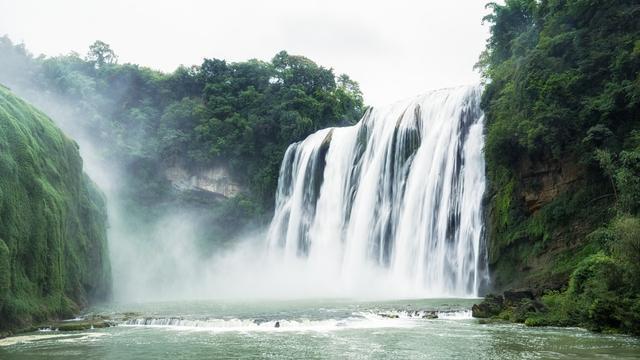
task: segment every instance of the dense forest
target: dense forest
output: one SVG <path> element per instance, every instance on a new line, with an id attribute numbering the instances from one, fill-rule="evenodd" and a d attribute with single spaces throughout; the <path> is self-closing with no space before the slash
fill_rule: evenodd
<path id="1" fill-rule="evenodd" d="M 15 96 L 4 87 L 0 87 L 0 334 L 15 327 L 22 327 L 53 317 L 71 317 L 91 301 L 108 299 L 111 288 L 111 274 L 107 250 L 107 217 L 104 196 L 82 170 L 82 163 L 76 143 L 65 136 L 48 117 Z"/>
<path id="2" fill-rule="evenodd" d="M 534 325 L 577 325 L 596 330 L 617 330 L 640 333 L 640 24 L 640 4 L 636 1 L 611 0 L 603 2 L 551 0 L 507 0 L 504 5 L 490 4 L 491 13 L 484 19 L 491 24 L 491 36 L 478 65 L 487 81 L 482 103 L 487 117 L 486 157 L 489 183 L 489 255 L 496 288 L 529 287 L 545 295 L 541 298 L 548 310 L 537 312 L 538 306 L 528 307 L 534 313 L 501 314 Z"/>
<path id="3" fill-rule="evenodd" d="M 66 105 L 68 116 L 79 121 L 72 126 L 79 128 L 101 152 L 103 157 L 117 159 L 116 163 L 125 165 L 125 173 L 133 176 L 123 179 L 123 198 L 132 199 L 136 207 L 141 204 L 151 209 L 176 198 L 161 170 L 176 163 L 191 169 L 224 166 L 245 189 L 242 194 L 216 207 L 214 217 L 226 225 L 246 219 L 264 220 L 272 209 L 280 162 L 287 146 L 324 127 L 353 123 L 359 119 L 363 111 L 362 95 L 357 84 L 346 75 L 336 76 L 332 70 L 320 66 L 305 57 L 280 52 L 269 62 L 254 60 L 232 63 L 216 59 L 205 59 L 200 66 L 182 67 L 169 74 L 132 64 L 118 64 L 118 57 L 108 44 L 96 40 L 85 57 L 75 53 L 54 57 L 35 57 L 28 52 L 23 44 L 15 45 L 6 36 L 0 39 L 0 82 L 13 88 L 26 98 Z"/>

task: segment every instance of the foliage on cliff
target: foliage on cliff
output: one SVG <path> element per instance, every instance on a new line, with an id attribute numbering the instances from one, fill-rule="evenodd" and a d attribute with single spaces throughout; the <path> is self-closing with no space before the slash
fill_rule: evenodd
<path id="1" fill-rule="evenodd" d="M 362 96 L 357 84 L 345 75 L 336 76 L 331 69 L 327 69 L 302 56 L 295 56 L 282 51 L 269 62 L 254 60 L 232 63 L 216 59 L 205 59 L 200 66 L 181 67 L 168 74 L 131 64 L 117 65 L 117 57 L 107 44 L 97 41 L 84 58 L 75 53 L 51 58 L 31 56 L 22 45 L 13 45 L 7 37 L 0 39 L 0 80 L 17 89 L 36 89 L 58 99 L 66 100 L 85 123 L 79 124 L 111 155 L 127 161 L 144 179 L 131 184 L 131 196 L 152 202 L 169 190 L 158 171 L 175 160 L 193 168 L 221 165 L 231 168 L 235 179 L 249 188 L 248 202 L 259 214 L 272 208 L 280 162 L 287 146 L 324 127 L 355 122 L 360 118 L 363 109 Z"/>
<path id="2" fill-rule="evenodd" d="M 491 13 L 484 20 L 491 22 L 491 36 L 478 64 L 487 79 L 483 102 L 487 118 L 486 158 L 490 188 L 490 259 L 497 287 L 524 286 L 568 288 L 554 296 L 565 304 L 564 316 L 581 319 L 579 323 L 590 328 L 609 327 L 631 331 L 624 319 L 634 308 L 637 313 L 640 290 L 637 280 L 637 266 L 627 258 L 638 259 L 638 233 L 631 224 L 637 224 L 640 207 L 640 21 L 640 5 L 635 1 L 507 0 L 504 5 L 490 4 Z M 525 198 L 544 199 L 537 206 L 528 206 Z"/>
<path id="3" fill-rule="evenodd" d="M 82 162 L 76 144 L 64 136 L 49 118 L 0 86 L 0 331 L 53 317 L 69 316 L 90 301 L 104 299 L 109 295 L 111 283 L 106 238 L 106 213 L 104 199 L 91 181 L 82 171 Z"/>

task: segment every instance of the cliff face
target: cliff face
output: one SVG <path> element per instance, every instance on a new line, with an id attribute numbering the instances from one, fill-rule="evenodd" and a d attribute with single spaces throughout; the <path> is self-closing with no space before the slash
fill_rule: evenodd
<path id="1" fill-rule="evenodd" d="M 232 178 L 228 171 L 225 167 L 213 167 L 205 169 L 201 169 L 196 171 L 191 171 L 184 167 L 179 165 L 174 165 L 169 167 L 165 171 L 165 175 L 175 189 L 179 191 L 202 191 L 227 198 L 233 198 L 241 193 L 242 187 L 236 182 Z"/>
<path id="2" fill-rule="evenodd" d="M 529 159 L 524 159 L 519 165 L 516 176 L 520 181 L 520 192 L 518 196 L 524 203 L 527 213 L 532 215 L 564 193 L 571 190 L 580 180 L 584 179 L 584 169 L 580 165 L 573 161 L 559 161 L 551 160 L 534 162 Z"/>
<path id="3" fill-rule="evenodd" d="M 637 20 L 637 3 L 625 1 L 611 1 L 606 6 L 594 7 L 589 2 L 550 0 L 516 0 L 489 4 L 490 13 L 484 18 L 490 25 L 490 37 L 478 64 L 487 80 L 481 104 L 486 116 L 485 151 L 489 184 L 488 229 L 489 253 L 496 291 L 511 286 L 529 286 L 545 289 L 566 286 L 569 274 L 577 269 L 580 262 L 600 253 L 611 259 L 621 260 L 622 251 L 614 249 L 627 244 L 624 231 L 618 231 L 620 219 L 640 217 L 640 100 L 640 24 Z"/>
<path id="4" fill-rule="evenodd" d="M 0 85 L 0 330 L 23 326 L 49 318 L 69 316 L 92 301 L 104 299 L 109 296 L 111 283 L 106 234 L 107 222 L 104 197 L 82 170 L 82 162 L 76 144 L 65 136 L 45 115 L 16 97 L 7 89 Z"/>
<path id="5" fill-rule="evenodd" d="M 489 183 L 488 220 L 488 242 L 494 290 L 499 291 L 511 287 L 529 287 L 537 294 L 546 292 L 541 301 L 547 309 L 524 307 L 513 313 L 524 311 L 526 316 L 514 316 L 513 320 L 538 325 L 580 326 L 600 331 L 621 331 L 640 334 L 640 311 L 640 166 L 640 40 L 637 2 L 613 1 L 595 8 L 590 2 L 551 0 L 547 1 L 517 0 L 488 6 L 491 13 L 484 18 L 491 24 L 490 37 L 478 65 L 487 79 L 482 104 L 487 119 L 485 151 Z"/>
<path id="6" fill-rule="evenodd" d="M 592 246 L 592 240 L 588 235 L 611 218 L 610 203 L 614 197 L 608 196 L 606 183 L 599 186 L 602 179 L 593 177 L 586 166 L 574 157 L 569 156 L 561 161 L 551 159 L 543 160 L 519 159 L 513 168 L 499 172 L 489 172 L 488 231 L 488 250 L 493 290 L 499 291 L 511 288 L 531 288 L 535 290 L 558 289 L 565 285 L 577 262 L 597 250 Z"/>

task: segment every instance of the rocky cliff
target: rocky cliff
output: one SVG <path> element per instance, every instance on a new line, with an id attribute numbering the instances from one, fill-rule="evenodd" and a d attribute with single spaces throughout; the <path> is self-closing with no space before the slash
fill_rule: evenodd
<path id="1" fill-rule="evenodd" d="M 498 291 L 513 288 L 530 288 L 541 291 L 561 288 L 567 284 L 570 275 L 578 261 L 596 250 L 592 245 L 592 240 L 588 235 L 611 219 L 610 203 L 613 199 L 608 188 L 601 178 L 594 178 L 587 167 L 574 157 L 568 157 L 562 161 L 547 159 L 532 160 L 524 156 L 509 172 L 500 177 L 495 174 L 489 174 L 488 214 L 488 248 L 489 262 L 492 275 L 492 289 Z"/>
<path id="2" fill-rule="evenodd" d="M 232 198 L 240 194 L 242 190 L 241 184 L 236 183 L 225 167 L 212 167 L 204 169 L 192 170 L 178 164 L 175 164 L 165 169 L 165 175 L 175 189 L 179 191 L 202 191 L 227 198 Z"/>

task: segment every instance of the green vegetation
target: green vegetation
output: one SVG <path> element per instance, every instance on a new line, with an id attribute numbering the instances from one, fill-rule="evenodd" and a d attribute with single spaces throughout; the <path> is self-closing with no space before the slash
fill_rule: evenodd
<path id="1" fill-rule="evenodd" d="M 639 213 L 640 209 L 640 21 L 640 6 L 634 1 L 613 0 L 604 2 L 549 0 L 507 0 L 504 5 L 489 4 L 492 13 L 484 19 L 491 23 L 491 37 L 478 65 L 488 80 L 483 97 L 483 106 L 487 116 L 486 160 L 490 187 L 489 236 L 489 254 L 497 288 L 516 287 L 532 287 L 539 291 L 555 290 L 542 298 L 548 310 L 533 313 L 526 321 L 529 325 L 578 325 L 597 330 L 615 330 L 639 333 L 640 288 L 638 282 L 640 251 Z"/>
<path id="2" fill-rule="evenodd" d="M 104 198 L 91 181 L 82 171 L 82 161 L 79 155 L 77 145 L 62 134 L 50 119 L 0 86 L 0 330 L 6 330 L 53 318 L 69 316 L 90 301 L 104 299 L 109 295 L 111 283 L 106 238 L 106 214 Z"/>
<path id="3" fill-rule="evenodd" d="M 127 182 L 128 193 L 124 197 L 152 207 L 175 197 L 162 173 L 162 169 L 177 163 L 193 170 L 216 165 L 228 168 L 234 179 L 247 189 L 243 199 L 227 206 L 233 211 L 242 210 L 247 215 L 267 215 L 272 210 L 280 162 L 288 145 L 305 137 L 316 130 L 330 126 L 350 124 L 358 120 L 363 112 L 362 96 L 357 84 L 345 75 L 336 76 L 331 69 L 326 69 L 303 57 L 280 52 L 269 62 L 254 60 L 232 63 L 216 59 L 205 59 L 200 66 L 181 67 L 168 74 L 131 64 L 117 64 L 117 57 L 107 44 L 97 41 L 84 59 L 77 54 L 48 58 L 31 56 L 22 45 L 13 45 L 7 37 L 0 39 L 0 81 L 18 89 L 37 89 L 55 101 L 69 103 L 72 117 L 84 122 L 74 125 L 93 137 L 92 142 L 105 151 L 104 156 L 115 158 L 126 164 L 126 173 L 134 175 Z"/>

